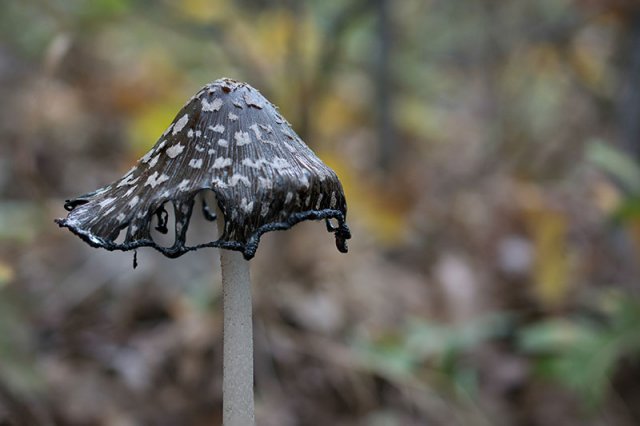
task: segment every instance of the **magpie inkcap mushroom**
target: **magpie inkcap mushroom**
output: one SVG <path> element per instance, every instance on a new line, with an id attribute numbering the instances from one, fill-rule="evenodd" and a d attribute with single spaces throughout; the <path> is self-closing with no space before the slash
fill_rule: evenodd
<path id="1" fill-rule="evenodd" d="M 346 222 L 347 206 L 342 186 L 336 174 L 310 150 L 272 104 L 250 85 L 229 79 L 220 79 L 205 86 L 187 102 L 151 150 L 143 156 L 133 168 L 117 181 L 93 192 L 66 201 L 67 217 L 55 221 L 62 227 L 68 228 L 92 246 L 113 250 L 130 250 L 145 246 L 153 247 L 169 257 L 175 257 L 203 247 L 216 247 L 240 251 L 248 261 L 255 255 L 261 235 L 268 231 L 288 229 L 300 221 L 325 219 L 328 231 L 335 234 L 337 249 L 346 253 L 350 232 Z M 224 220 L 223 232 L 217 240 L 191 246 L 185 241 L 197 194 L 205 190 L 213 191 Z M 175 216 L 175 239 L 172 246 L 164 247 L 154 242 L 151 234 L 152 218 L 157 217 L 156 231 L 169 232 L 165 204 L 172 203 Z M 216 220 L 215 208 L 207 205 L 203 198 L 202 211 L 207 220 Z M 121 231 L 126 231 L 124 241 L 116 242 Z M 332 226 L 331 219 L 338 223 Z"/>

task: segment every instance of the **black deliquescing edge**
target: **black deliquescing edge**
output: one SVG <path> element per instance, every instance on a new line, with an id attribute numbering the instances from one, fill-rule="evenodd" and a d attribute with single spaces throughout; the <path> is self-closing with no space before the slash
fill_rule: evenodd
<path id="1" fill-rule="evenodd" d="M 339 210 L 329 209 L 311 210 L 292 214 L 286 222 L 278 222 L 265 224 L 252 233 L 245 244 L 235 241 L 224 241 L 218 240 L 189 247 L 178 241 L 171 247 L 164 247 L 160 246 L 150 239 L 139 240 L 131 243 L 117 244 L 103 239 L 75 226 L 68 224 L 66 219 L 57 219 L 53 220 L 61 227 L 65 227 L 78 236 L 89 245 L 95 248 L 101 248 L 111 251 L 119 250 L 124 251 L 134 250 L 141 247 L 151 247 L 157 250 L 169 258 L 176 258 L 191 251 L 208 247 L 214 247 L 242 252 L 245 259 L 250 260 L 255 256 L 261 236 L 266 232 L 289 229 L 298 223 L 307 220 L 327 220 L 327 230 L 334 233 L 338 250 L 343 253 L 347 253 L 348 249 L 346 240 L 351 238 L 351 232 L 345 222 L 345 215 Z M 338 221 L 338 226 L 334 227 L 329 223 L 329 219 L 334 219 Z"/>

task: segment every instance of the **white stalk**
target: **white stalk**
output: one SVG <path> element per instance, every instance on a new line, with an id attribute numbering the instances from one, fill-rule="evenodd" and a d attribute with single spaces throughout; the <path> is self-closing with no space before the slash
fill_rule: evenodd
<path id="1" fill-rule="evenodd" d="M 249 262 L 245 260 L 240 252 L 230 250 L 220 249 L 223 295 L 223 426 L 251 426 L 255 425 L 253 382 L 253 352 L 251 287 L 249 269 Z M 218 225 L 219 235 L 222 235 L 224 224 L 223 214 L 218 210 Z"/>

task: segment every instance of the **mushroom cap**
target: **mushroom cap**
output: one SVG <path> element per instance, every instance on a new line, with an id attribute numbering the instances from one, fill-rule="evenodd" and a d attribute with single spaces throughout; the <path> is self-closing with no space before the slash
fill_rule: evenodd
<path id="1" fill-rule="evenodd" d="M 68 217 L 55 220 L 62 227 L 68 228 L 92 246 L 113 250 L 129 250 L 145 246 L 153 247 L 169 257 L 177 257 L 189 251 L 204 247 L 215 247 L 241 251 L 247 260 L 255 255 L 261 235 L 268 231 L 288 229 L 300 221 L 326 219 L 327 230 L 334 233 L 338 250 L 347 252 L 346 239 L 351 238 L 346 222 L 347 206 L 342 186 L 335 173 L 308 148 L 274 106 L 249 84 L 222 78 L 205 86 L 188 101 L 150 151 L 142 157 L 134 167 L 117 181 L 93 192 L 65 201 Z M 192 246 L 187 245 L 186 236 L 196 197 L 203 190 L 212 190 L 224 219 L 224 230 L 218 240 Z M 158 218 L 157 230 L 167 232 L 167 213 L 163 206 L 168 202 L 173 203 L 175 215 L 175 243 L 170 247 L 159 246 L 151 237 L 151 225 L 154 215 Z M 203 199 L 203 212 L 210 221 L 216 219 Z M 121 231 L 127 229 L 123 243 L 116 242 Z M 337 226 L 332 225 L 328 219 L 336 219 Z"/>

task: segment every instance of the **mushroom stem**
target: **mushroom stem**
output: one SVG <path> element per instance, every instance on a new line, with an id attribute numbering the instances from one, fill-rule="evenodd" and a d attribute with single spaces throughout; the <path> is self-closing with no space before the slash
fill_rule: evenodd
<path id="1" fill-rule="evenodd" d="M 249 269 L 249 262 L 245 260 L 240 252 L 230 250 L 220 249 L 223 295 L 223 426 L 251 426 L 255 424 L 253 384 L 253 352 L 251 287 Z M 224 224 L 223 216 L 218 209 L 218 224 L 219 234 L 222 235 Z"/>

